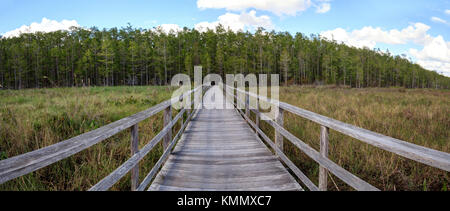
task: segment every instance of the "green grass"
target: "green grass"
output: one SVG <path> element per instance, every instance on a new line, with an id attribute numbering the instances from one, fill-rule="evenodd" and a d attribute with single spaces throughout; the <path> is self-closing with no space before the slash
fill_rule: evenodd
<path id="1" fill-rule="evenodd" d="M 170 98 L 173 90 L 166 87 L 97 87 L 93 88 L 68 88 L 8 91 L 0 91 L 0 160 L 5 159 L 41 148 L 92 130 L 151 107 Z M 351 89 L 335 88 L 290 87 L 281 89 L 281 100 L 293 105 L 354 125 L 396 138 L 445 152 L 450 152 L 450 91 L 432 90 L 410 90 L 398 88 L 380 89 Z M 447 190 L 449 176 L 447 172 L 408 160 L 366 144 L 331 130 L 330 135 L 330 158 L 338 164 L 381 190 Z M 35 172 L 0 185 L 0 190 L 86 190 L 112 172 L 130 157 L 130 131 L 126 130 L 98 144 L 71 157 Z M 288 130 L 318 151 L 320 128 L 317 124 L 288 113 L 285 118 L 285 125 Z M 319 165 L 285 140 L 285 152 L 302 171 L 317 184 Z M 162 128 L 161 113 L 139 124 L 140 148 L 149 142 Z M 140 164 L 140 180 L 144 178 L 162 154 L 162 148 L 159 144 Z M 352 190 L 334 175 L 328 185 L 330 190 Z M 110 190 L 130 190 L 130 178 L 128 174 Z M 271 138 L 274 131 L 265 123 L 260 124 Z"/>

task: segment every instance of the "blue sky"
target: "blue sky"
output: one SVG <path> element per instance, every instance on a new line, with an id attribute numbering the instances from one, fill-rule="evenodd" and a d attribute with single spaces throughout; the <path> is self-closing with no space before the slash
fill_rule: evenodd
<path id="1" fill-rule="evenodd" d="M 358 47 L 380 48 L 385 51 L 388 47 L 393 54 L 406 54 L 414 61 L 429 69 L 436 70 L 450 76 L 450 0 L 299 0 L 284 1 L 280 0 L 169 0 L 162 1 L 146 0 L 43 0 L 2 0 L 0 6 L 0 34 L 4 35 L 25 25 L 36 23 L 34 27 L 43 27 L 42 18 L 55 21 L 46 23 L 45 27 L 66 20 L 74 20 L 79 26 L 86 27 L 96 26 L 100 28 L 121 27 L 130 23 L 135 27 L 150 28 L 166 24 L 172 24 L 171 29 L 177 26 L 193 28 L 201 26 L 212 27 L 219 23 L 227 25 L 231 28 L 249 30 L 261 26 L 278 31 L 301 32 L 307 34 L 321 34 L 326 37 L 332 37 L 339 41 Z"/>

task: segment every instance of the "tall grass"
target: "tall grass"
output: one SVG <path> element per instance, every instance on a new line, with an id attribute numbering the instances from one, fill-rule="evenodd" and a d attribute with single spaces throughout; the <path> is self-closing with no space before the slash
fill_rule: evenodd
<path id="1" fill-rule="evenodd" d="M 153 106 L 170 98 L 173 89 L 165 87 L 96 87 L 94 88 L 68 88 L 10 91 L 0 91 L 0 160 L 42 148 L 95 129 Z M 439 90 L 409 90 L 397 88 L 381 89 L 363 89 L 296 87 L 285 87 L 281 89 L 280 100 L 299 107 L 360 127 L 406 141 L 450 153 L 450 92 Z M 402 158 L 331 130 L 330 135 L 330 159 L 371 184 L 383 190 L 446 190 L 450 178 L 447 172 Z M 82 152 L 35 172 L 0 185 L 0 190 L 86 190 L 112 172 L 130 157 L 130 131 L 126 130 Z M 289 131 L 318 151 L 320 131 L 319 125 L 286 112 L 285 125 Z M 302 153 L 293 145 L 285 140 L 285 152 L 302 171 L 317 184 L 319 165 Z M 140 148 L 149 142 L 162 128 L 161 113 L 139 124 Z M 140 164 L 140 180 L 144 178 L 162 154 L 162 148 L 159 144 Z M 351 188 L 332 175 L 328 185 L 330 190 L 351 190 Z M 130 178 L 128 174 L 110 190 L 130 190 Z M 261 128 L 273 138 L 273 129 L 265 123 L 261 123 Z"/>
<path id="2" fill-rule="evenodd" d="M 173 89 L 162 87 L 97 87 L 93 88 L 66 88 L 12 91 L 0 91 L 0 159 L 4 159 L 45 147 L 95 129 L 151 107 L 170 98 Z M 0 190 L 86 190 L 106 176 L 131 157 L 130 148 L 130 131 L 126 130 L 94 146 L 75 155 L 35 172 L 0 185 Z M 161 113 L 139 124 L 140 147 L 142 147 L 162 129 Z M 162 147 L 158 146 L 140 164 L 142 180 L 145 175 L 157 161 L 162 153 Z M 130 177 L 127 176 L 111 189 L 114 190 L 130 190 Z"/>
<path id="3" fill-rule="evenodd" d="M 410 90 L 394 88 L 372 89 L 315 88 L 295 87 L 285 87 L 281 89 L 280 100 L 299 107 L 360 127 L 405 141 L 445 152 L 450 152 L 450 91 L 434 90 Z M 397 156 L 331 130 L 330 135 L 330 158 L 338 164 L 366 181 L 382 190 L 446 190 L 449 179 L 448 172 L 431 167 Z M 289 113 L 287 113 L 285 119 L 285 128 L 318 151 L 320 147 L 320 125 Z M 285 150 L 292 160 L 317 184 L 318 178 L 318 165 L 295 147 L 287 142 Z M 332 190 L 352 190 L 347 186 L 337 178 L 333 176 L 329 181 L 328 187 Z M 269 125 L 263 124 L 266 131 L 273 134 Z"/>

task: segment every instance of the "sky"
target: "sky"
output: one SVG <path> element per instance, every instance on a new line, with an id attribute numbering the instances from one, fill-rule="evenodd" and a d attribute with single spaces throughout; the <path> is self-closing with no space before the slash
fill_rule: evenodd
<path id="1" fill-rule="evenodd" d="M 69 28 L 75 26 L 88 28 L 94 26 L 99 28 L 124 27 L 129 23 L 135 27 L 148 28 L 161 27 L 168 32 L 172 30 L 179 30 L 184 27 L 195 28 L 201 31 L 210 28 L 215 28 L 219 23 L 234 31 L 243 30 L 253 31 L 260 26 L 268 30 L 287 31 L 293 34 L 300 32 L 307 35 L 318 34 L 326 38 L 357 47 L 379 48 L 383 51 L 389 50 L 393 55 L 404 55 L 412 61 L 428 69 L 450 77 L 450 0 L 292 0 L 136 0 L 0 0 L 0 35 L 7 37 L 16 36 L 22 32 L 51 31 Z"/>

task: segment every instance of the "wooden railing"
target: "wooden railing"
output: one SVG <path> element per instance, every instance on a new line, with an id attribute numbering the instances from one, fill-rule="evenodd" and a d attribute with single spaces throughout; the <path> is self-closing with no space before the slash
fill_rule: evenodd
<path id="1" fill-rule="evenodd" d="M 111 137 L 120 132 L 130 128 L 131 132 L 131 149 L 132 157 L 123 164 L 108 176 L 92 187 L 90 191 L 102 191 L 107 190 L 115 184 L 120 179 L 124 177 L 127 173 L 131 171 L 131 190 L 144 190 L 149 184 L 169 154 L 178 139 L 183 132 L 187 125 L 198 108 L 192 110 L 181 109 L 177 115 L 172 120 L 172 102 L 182 101 L 186 97 L 201 91 L 203 87 L 198 87 L 179 96 L 173 98 L 144 111 L 122 119 L 95 130 L 41 149 L 0 161 L 0 184 L 13 179 L 35 171 L 69 157 Z M 143 121 L 162 111 L 164 111 L 164 128 L 146 145 L 142 149 L 138 149 L 139 139 L 138 124 Z M 139 183 L 139 162 L 164 138 L 163 145 L 165 151 L 159 160 L 141 183 Z M 181 118 L 182 126 L 176 135 L 172 138 L 172 130 L 174 126 Z M 185 112 L 187 116 L 186 122 L 183 122 Z M 200 93 L 200 98 L 204 93 Z"/>
<path id="2" fill-rule="evenodd" d="M 349 185 L 357 190 L 369 191 L 378 189 L 339 166 L 328 158 L 329 130 L 334 130 L 374 146 L 422 163 L 450 172 L 450 154 L 427 148 L 389 137 L 351 125 L 281 102 L 252 93 L 232 87 L 222 85 L 227 98 L 234 96 L 232 100 L 236 108 L 262 139 L 267 144 L 274 150 L 277 155 L 309 190 L 315 191 L 322 190 L 327 190 L 328 171 Z M 131 189 L 142 191 L 148 186 L 170 153 L 197 109 L 189 110 L 181 109 L 177 115 L 172 119 L 172 102 L 180 100 L 202 89 L 198 87 L 179 96 L 157 105 L 149 109 L 110 124 L 95 130 L 56 144 L 8 159 L 0 161 L 0 184 L 32 172 L 71 156 L 115 135 L 120 132 L 130 128 L 131 132 L 131 147 L 132 157 L 113 172 L 91 188 L 90 191 L 101 191 L 108 190 L 129 172 L 131 171 Z M 286 111 L 321 125 L 320 153 L 293 135 L 284 128 L 284 115 Z M 319 176 L 319 186 L 315 185 L 283 152 L 284 137 L 320 165 Z M 164 110 L 164 128 L 146 145 L 142 149 L 138 148 L 139 139 L 138 124 Z M 259 127 L 260 121 L 265 115 L 259 111 L 259 106 L 255 109 L 250 109 L 250 97 L 256 99 L 258 106 L 260 101 L 279 106 L 279 116 L 274 120 L 264 120 L 275 129 L 274 143 Z M 139 162 L 163 139 L 164 153 L 141 183 L 139 181 Z M 172 131 L 175 124 L 181 119 L 186 112 L 188 117 L 176 135 L 172 138 Z M 250 112 L 256 113 L 256 123 L 250 119 Z M 237 96 L 237 92 L 245 95 L 244 103 Z M 245 113 L 237 107 L 238 103 L 245 105 Z"/>
<path id="3" fill-rule="evenodd" d="M 305 110 L 286 103 L 267 98 L 254 93 L 248 92 L 242 89 L 221 84 L 222 89 L 227 97 L 246 120 L 255 130 L 266 144 L 268 144 L 306 187 L 313 191 L 326 191 L 327 187 L 328 171 L 355 189 L 361 191 L 373 191 L 378 189 L 339 166 L 328 158 L 329 138 L 329 130 L 331 129 L 381 149 L 385 150 L 421 163 L 447 171 L 450 171 L 450 154 L 445 152 L 434 150 L 393 138 L 361 128 Z M 286 111 L 321 125 L 320 144 L 320 153 L 292 134 L 283 127 L 284 121 L 284 114 Z M 283 152 L 283 137 L 285 138 L 320 165 L 319 174 L 319 185 L 318 187 L 308 178 L 301 171 Z M 272 108 L 279 109 L 279 114 L 276 120 L 264 120 L 275 129 L 275 135 L 274 142 L 261 130 L 259 126 L 261 118 L 266 116 L 260 112 L 259 107 L 260 101 L 274 105 Z M 250 109 L 250 105 L 249 101 L 250 97 L 256 100 L 257 109 Z M 237 93 L 245 94 L 245 102 L 239 99 Z M 255 123 L 250 118 L 250 111 L 256 114 Z M 245 113 L 237 107 L 238 103 L 245 106 Z"/>

